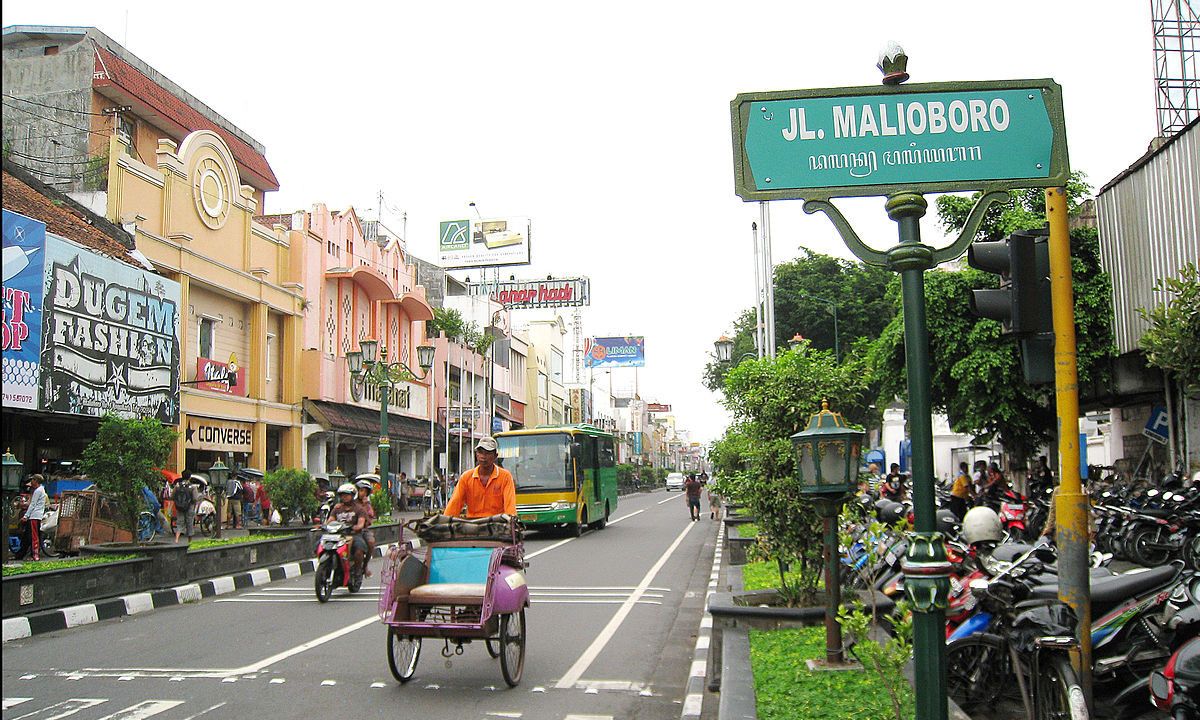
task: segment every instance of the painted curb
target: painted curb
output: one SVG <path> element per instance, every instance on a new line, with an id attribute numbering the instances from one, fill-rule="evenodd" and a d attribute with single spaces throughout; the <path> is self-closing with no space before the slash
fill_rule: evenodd
<path id="1" fill-rule="evenodd" d="M 698 632 L 681 712 L 681 720 L 697 720 L 702 716 L 707 672 L 708 652 L 711 641 L 712 619 L 708 612 L 709 599 L 716 592 L 723 555 L 724 523 L 720 523 L 718 529 L 712 567 L 704 599 L 704 610 Z"/>

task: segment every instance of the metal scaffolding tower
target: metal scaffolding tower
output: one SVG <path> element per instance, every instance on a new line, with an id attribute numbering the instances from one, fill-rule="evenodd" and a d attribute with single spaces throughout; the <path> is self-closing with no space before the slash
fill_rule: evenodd
<path id="1" fill-rule="evenodd" d="M 1200 113 L 1200 76 L 1197 51 L 1200 22 L 1197 15 L 1197 5 L 1200 0 L 1151 0 L 1151 8 L 1154 43 L 1157 116 L 1159 136 L 1169 137 L 1178 132 Z"/>

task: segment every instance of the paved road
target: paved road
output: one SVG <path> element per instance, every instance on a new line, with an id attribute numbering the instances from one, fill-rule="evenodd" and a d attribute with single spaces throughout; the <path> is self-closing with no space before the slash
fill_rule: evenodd
<path id="1" fill-rule="evenodd" d="M 402 687 L 391 678 L 386 661 L 386 631 L 376 617 L 377 581 L 370 581 L 358 596 L 339 589 L 327 605 L 317 604 L 309 575 L 177 607 L 7 643 L 3 649 L 4 720 L 117 720 L 252 717 L 378 717 L 387 712 L 399 717 L 564 720 L 568 718 L 679 719 L 718 528 L 710 519 L 689 522 L 681 494 L 660 492 L 623 498 L 609 528 L 574 539 L 533 535 L 526 543 L 533 605 L 528 612 L 529 639 L 524 679 L 516 689 L 506 689 L 499 666 L 478 642 L 447 662 L 438 643 L 426 641 L 414 681 Z"/>

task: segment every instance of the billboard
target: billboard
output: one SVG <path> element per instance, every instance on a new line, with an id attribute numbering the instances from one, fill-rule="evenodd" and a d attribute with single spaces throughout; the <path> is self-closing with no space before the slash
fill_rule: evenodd
<path id="1" fill-rule="evenodd" d="M 645 367 L 644 344 L 644 337 L 640 336 L 590 338 L 586 341 L 585 354 L 585 367 L 590 368 L 621 367 Z"/>
<path id="2" fill-rule="evenodd" d="M 671 404 L 653 403 L 647 403 L 646 407 L 646 411 L 650 413 L 669 413 L 673 410 Z"/>
<path id="3" fill-rule="evenodd" d="M 50 234 L 45 242 L 40 390 L 42 410 L 98 417 L 108 412 L 128 417 L 152 417 L 170 425 L 179 423 L 180 340 L 179 323 L 180 283 L 139 268 L 108 258 Z"/>
<path id="4" fill-rule="evenodd" d="M 530 264 L 530 219 L 526 217 L 512 217 L 474 220 L 454 220 L 441 222 L 439 228 L 439 265 L 447 269 L 453 269 Z"/>
<path id="5" fill-rule="evenodd" d="M 468 283 L 468 293 L 477 296 L 488 295 L 492 301 L 502 304 L 509 310 L 585 306 L 590 305 L 590 281 L 585 278 L 573 278 L 569 279 L 552 279 L 533 281 L 503 281 L 496 283 Z"/>
<path id="6" fill-rule="evenodd" d="M 7 210 L 3 210 L 3 406 L 10 408 L 38 409 L 39 356 L 41 336 L 43 262 L 46 228 L 44 223 Z"/>

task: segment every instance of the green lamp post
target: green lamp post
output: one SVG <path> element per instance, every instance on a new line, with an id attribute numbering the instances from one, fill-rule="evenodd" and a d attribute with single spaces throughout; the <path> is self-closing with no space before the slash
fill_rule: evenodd
<path id="1" fill-rule="evenodd" d="M 376 339 L 364 339 L 359 342 L 360 351 L 350 352 L 347 357 L 351 379 L 351 395 L 356 402 L 362 399 L 365 388 L 368 384 L 380 390 L 380 434 L 378 446 L 378 463 L 381 475 L 380 480 L 390 496 L 394 496 L 396 490 L 392 487 L 389 461 L 390 446 L 388 405 L 392 388 L 402 383 L 417 380 L 424 380 L 433 364 L 435 349 L 431 344 L 417 347 L 418 363 L 423 373 L 418 374 L 401 361 L 387 362 L 387 347 L 380 347 Z"/>
<path id="2" fill-rule="evenodd" d="M 215 538 L 220 539 L 222 535 L 223 507 L 226 485 L 231 470 L 218 458 L 214 464 L 208 468 L 209 479 L 216 501 L 216 507 Z"/>
<path id="3" fill-rule="evenodd" d="M 7 535 L 9 523 L 8 513 L 9 507 L 9 494 L 19 492 L 22 479 L 24 475 L 24 465 L 12 454 L 10 449 L 4 453 L 2 461 L 2 482 L 3 494 L 0 498 L 0 508 L 4 511 L 0 515 L 0 520 L 3 524 L 5 535 Z M 10 558 L 9 545 L 6 536 L 2 545 L 2 558 L 0 562 L 7 563 Z"/>
<path id="4" fill-rule="evenodd" d="M 811 416 L 806 429 L 791 436 L 795 452 L 796 471 L 801 493 L 812 500 L 824 524 L 824 538 L 823 559 L 825 564 L 826 610 L 826 664 L 833 666 L 844 664 L 845 658 L 840 627 L 836 618 L 841 599 L 840 590 L 837 520 L 841 506 L 856 485 L 864 433 L 847 425 L 840 414 L 830 411 L 828 401 L 823 401 L 821 410 Z"/>

